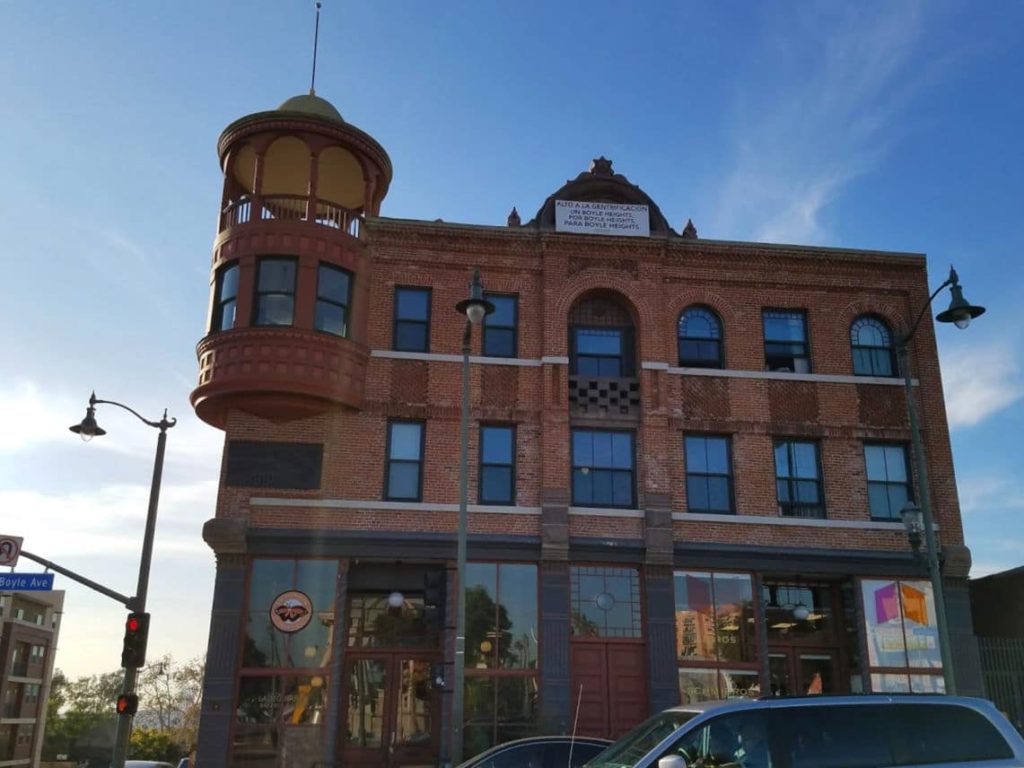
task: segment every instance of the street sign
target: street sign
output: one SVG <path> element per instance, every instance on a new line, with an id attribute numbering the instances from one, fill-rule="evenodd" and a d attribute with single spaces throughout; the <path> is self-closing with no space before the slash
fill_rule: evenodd
<path id="1" fill-rule="evenodd" d="M 0 534 L 0 566 L 7 566 L 14 567 L 17 563 L 21 549 L 23 537 L 4 535 Z"/>
<path id="2" fill-rule="evenodd" d="M 5 591 L 48 591 L 53 590 L 54 574 L 50 573 L 0 573 L 0 590 Z"/>

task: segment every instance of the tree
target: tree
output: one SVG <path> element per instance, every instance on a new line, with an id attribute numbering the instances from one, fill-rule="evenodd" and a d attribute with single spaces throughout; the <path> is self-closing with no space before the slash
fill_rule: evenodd
<path id="1" fill-rule="evenodd" d="M 129 749 L 129 758 L 134 759 L 154 760 L 169 762 L 175 765 L 179 759 L 188 752 L 188 745 L 183 745 L 169 732 L 154 728 L 134 727 L 130 736 Z"/>

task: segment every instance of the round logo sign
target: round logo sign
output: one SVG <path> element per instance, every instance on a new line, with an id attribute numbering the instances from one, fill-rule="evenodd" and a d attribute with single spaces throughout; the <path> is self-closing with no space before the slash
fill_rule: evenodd
<path id="1" fill-rule="evenodd" d="M 273 600 L 270 610 L 270 618 L 272 623 L 278 630 L 288 633 L 296 632 L 306 627 L 312 618 L 312 606 L 310 598 L 303 592 L 292 590 L 281 593 Z"/>

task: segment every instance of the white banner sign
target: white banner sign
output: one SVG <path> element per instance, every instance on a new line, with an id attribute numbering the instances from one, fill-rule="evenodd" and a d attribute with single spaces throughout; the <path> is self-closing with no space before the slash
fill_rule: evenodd
<path id="1" fill-rule="evenodd" d="M 555 219 L 556 231 L 588 234 L 645 237 L 650 235 L 648 206 L 639 204 L 632 205 L 595 202 L 556 200 Z"/>

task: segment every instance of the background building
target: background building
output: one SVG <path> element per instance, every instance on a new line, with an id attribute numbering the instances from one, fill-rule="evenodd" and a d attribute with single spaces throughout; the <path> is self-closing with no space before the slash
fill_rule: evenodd
<path id="1" fill-rule="evenodd" d="M 0 765 L 7 766 L 39 765 L 43 739 L 51 679 L 64 596 L 63 590 L 45 592 L 0 592 L 0 700 L 2 707 L 0 714 Z"/>
<path id="2" fill-rule="evenodd" d="M 380 218 L 392 171 L 384 149 L 312 94 L 230 124 L 217 145 L 226 182 L 213 257 L 209 332 L 198 344 L 200 375 L 191 399 L 200 418 L 226 431 L 218 509 L 203 531 L 218 560 L 198 761 L 200 765 L 433 764 L 450 756 L 454 604 L 464 317 L 454 311 L 476 266 L 495 310 L 471 341 L 465 755 L 502 740 L 541 731 L 571 731 L 579 704 L 578 733 L 615 737 L 654 710 L 686 700 L 767 693 L 943 690 L 934 600 L 924 564 L 910 551 L 899 510 L 915 496 L 906 405 L 893 348 L 930 296 L 924 255 L 702 240 L 690 221 L 676 232 L 647 194 L 601 158 L 546 199 L 526 224 L 514 209 L 503 227 Z M 934 335 L 925 321 L 910 348 L 946 584 L 946 600 L 960 693 L 981 693 L 966 581 L 971 558 L 963 542 Z"/>

